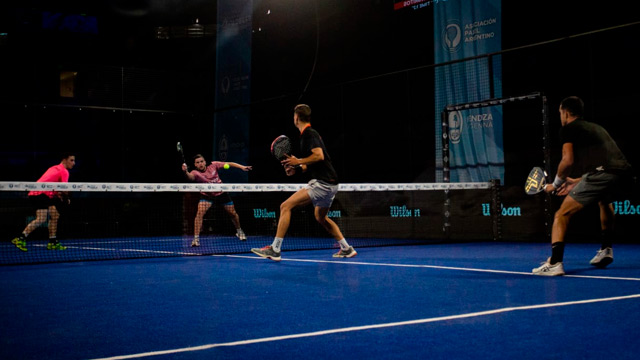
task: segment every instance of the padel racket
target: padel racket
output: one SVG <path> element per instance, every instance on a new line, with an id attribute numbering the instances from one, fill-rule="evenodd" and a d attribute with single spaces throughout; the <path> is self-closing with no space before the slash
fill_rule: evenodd
<path id="1" fill-rule="evenodd" d="M 525 185 L 525 190 L 528 195 L 532 195 L 537 194 L 543 191 L 547 183 L 546 179 L 547 173 L 539 167 L 534 167 L 530 172 L 527 178 Z"/>
<path id="2" fill-rule="evenodd" d="M 287 155 L 290 155 L 292 147 L 290 139 L 285 135 L 280 135 L 272 142 L 271 147 L 271 153 L 277 160 L 281 161 L 286 159 Z"/>
<path id="3" fill-rule="evenodd" d="M 177 142 L 176 148 L 181 157 L 182 163 L 182 164 L 186 164 L 183 148 L 180 142 Z M 188 170 L 188 165 L 187 168 Z"/>
<path id="4" fill-rule="evenodd" d="M 177 150 L 181 157 L 182 162 L 185 163 L 187 162 L 185 160 L 183 148 L 180 142 L 177 142 Z"/>

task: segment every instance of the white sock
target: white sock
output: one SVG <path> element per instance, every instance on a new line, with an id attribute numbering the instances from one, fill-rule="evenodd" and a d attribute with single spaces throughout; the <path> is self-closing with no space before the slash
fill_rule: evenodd
<path id="1" fill-rule="evenodd" d="M 272 244 L 272 248 L 275 252 L 279 252 L 281 251 L 281 247 L 283 240 L 283 238 L 281 238 L 275 237 L 273 242 Z"/>
<path id="2" fill-rule="evenodd" d="M 199 240 L 199 235 L 195 235 L 194 238 L 194 240 Z"/>
<path id="3" fill-rule="evenodd" d="M 350 246 L 349 245 L 345 239 L 344 238 L 338 241 L 338 242 L 342 250 L 348 250 Z"/>

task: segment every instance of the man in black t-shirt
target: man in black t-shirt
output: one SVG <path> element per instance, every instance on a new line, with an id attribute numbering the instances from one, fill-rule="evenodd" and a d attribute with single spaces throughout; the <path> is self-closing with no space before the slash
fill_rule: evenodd
<path id="1" fill-rule="evenodd" d="M 261 248 L 253 248 L 252 252 L 262 257 L 277 261 L 281 261 L 281 246 L 289 226 L 292 210 L 296 207 L 313 204 L 315 218 L 334 238 L 338 243 L 341 249 L 332 257 L 351 258 L 357 254 L 353 247 L 348 244 L 336 223 L 328 217 L 328 213 L 339 187 L 337 174 L 332 164 L 331 159 L 322 139 L 318 132 L 312 128 L 310 122 L 311 110 L 308 105 L 300 104 L 294 108 L 294 124 L 301 133 L 300 144 L 301 157 L 289 156 L 281 162 L 288 177 L 300 171 L 308 175 L 311 179 L 305 187 L 295 193 L 280 205 L 280 217 L 275 238 L 272 245 Z"/>
<path id="2" fill-rule="evenodd" d="M 563 261 L 564 249 L 564 239 L 570 218 L 586 206 L 597 202 L 599 206 L 602 234 L 602 246 L 589 264 L 604 268 L 613 261 L 612 242 L 611 238 L 613 229 L 614 213 L 611 204 L 615 197 L 623 191 L 631 176 L 631 167 L 615 142 L 604 128 L 594 123 L 583 120 L 584 105 L 581 99 L 575 96 L 566 98 L 561 103 L 559 109 L 562 126 L 560 137 L 562 145 L 562 157 L 553 183 L 546 186 L 545 191 L 562 196 L 567 195 L 555 215 L 552 230 L 552 256 L 539 267 L 532 270 L 533 274 L 551 276 L 564 275 Z M 571 173 L 579 174 L 580 178 L 570 178 Z"/>

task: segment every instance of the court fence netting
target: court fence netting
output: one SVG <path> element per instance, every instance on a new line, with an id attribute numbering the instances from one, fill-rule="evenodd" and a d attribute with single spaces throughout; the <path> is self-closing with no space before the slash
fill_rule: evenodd
<path id="1" fill-rule="evenodd" d="M 299 184 L 98 183 L 0 182 L 0 261 L 1 265 L 158 257 L 236 254 L 249 253 L 251 248 L 270 245 L 276 232 L 281 203 L 306 184 Z M 357 248 L 365 247 L 420 244 L 448 241 L 494 240 L 500 238 L 504 222 L 497 221 L 502 213 L 499 181 L 473 183 L 374 183 L 342 184 L 328 215 L 338 225 L 350 244 Z M 56 232 L 57 239 L 66 250 L 48 250 L 48 223 L 44 223 L 26 238 L 26 252 L 11 243 L 35 217 L 36 211 L 27 194 L 33 191 L 68 192 L 69 204 L 61 207 Z M 294 210 L 282 251 L 338 248 L 337 244 L 315 220 L 313 206 L 306 206 Z M 247 238 L 244 242 L 236 236 L 236 229 L 224 204 L 214 204 L 203 218 L 199 247 L 192 247 L 195 219 L 201 193 L 220 192 L 229 193 Z"/>

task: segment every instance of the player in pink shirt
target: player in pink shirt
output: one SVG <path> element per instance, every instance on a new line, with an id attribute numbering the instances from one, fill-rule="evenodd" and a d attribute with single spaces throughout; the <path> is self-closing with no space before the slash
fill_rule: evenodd
<path id="1" fill-rule="evenodd" d="M 225 210 L 229 215 L 236 229 L 236 236 L 242 241 L 246 240 L 246 236 L 241 227 L 239 216 L 236 211 L 232 200 L 228 194 L 224 192 L 214 192 L 206 193 L 202 192 L 200 197 L 198 208 L 194 223 L 194 239 L 191 246 L 200 246 L 199 239 L 199 235 L 201 231 L 204 216 L 213 204 L 215 202 L 222 204 Z M 244 171 L 250 171 L 253 167 L 231 162 L 226 162 L 213 161 L 208 167 L 205 159 L 200 153 L 194 157 L 195 169 L 189 172 L 186 164 L 182 164 L 182 169 L 189 180 L 204 183 L 222 183 L 218 173 L 219 170 L 224 168 L 226 163 L 231 167 L 240 169 Z"/>
<path id="2" fill-rule="evenodd" d="M 59 208 L 64 205 L 69 203 L 68 192 L 48 191 L 31 191 L 27 194 L 36 212 L 36 218 L 27 225 L 20 236 L 13 239 L 12 242 L 18 248 L 23 251 L 27 251 L 26 244 L 26 239 L 30 233 L 49 220 L 48 224 L 49 240 L 47 247 L 48 250 L 65 250 L 66 248 L 59 243 L 56 236 L 58 220 L 60 216 Z M 75 164 L 75 155 L 65 154 L 62 159 L 60 164 L 50 167 L 36 182 L 68 182 L 69 176 L 69 170 L 73 168 Z"/>

